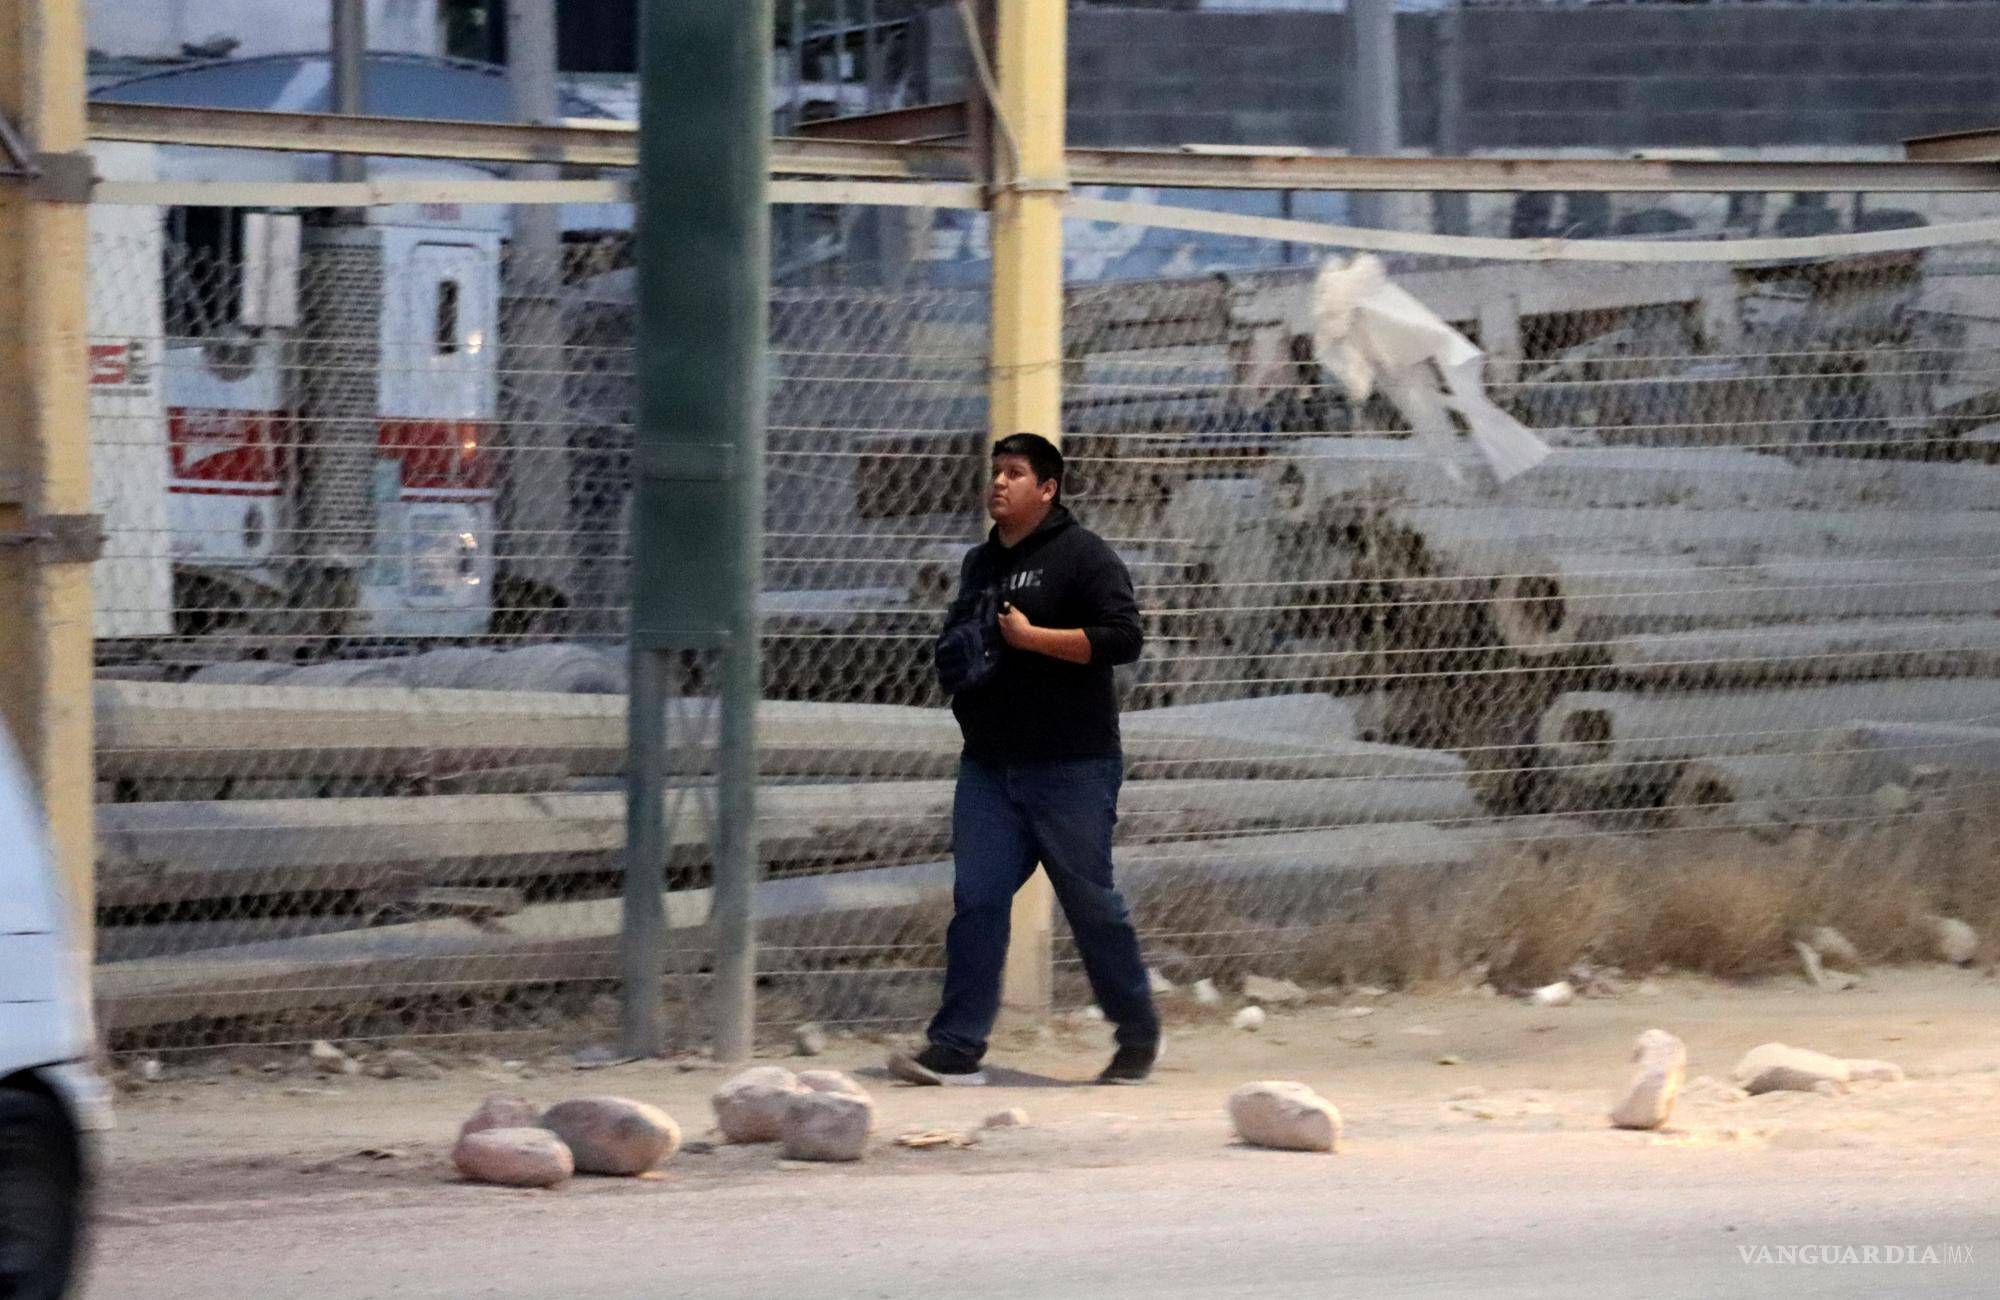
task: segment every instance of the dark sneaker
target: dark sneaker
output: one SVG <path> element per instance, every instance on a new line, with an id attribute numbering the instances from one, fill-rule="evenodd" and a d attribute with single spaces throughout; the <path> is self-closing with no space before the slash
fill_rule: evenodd
<path id="1" fill-rule="evenodd" d="M 1101 1085 L 1124 1085 L 1141 1083 L 1147 1080 L 1163 1053 L 1163 1043 L 1156 1039 L 1154 1042 L 1119 1046 L 1111 1061 L 1097 1077 L 1096 1082 Z"/>
<path id="2" fill-rule="evenodd" d="M 933 1044 L 914 1055 L 899 1053 L 892 1055 L 887 1064 L 889 1071 L 897 1077 L 913 1084 L 935 1086 L 984 1086 L 989 1082 L 975 1060 L 944 1046 Z"/>

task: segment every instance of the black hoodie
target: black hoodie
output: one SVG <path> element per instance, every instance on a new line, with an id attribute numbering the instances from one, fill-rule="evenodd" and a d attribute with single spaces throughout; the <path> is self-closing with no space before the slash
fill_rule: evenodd
<path id="1" fill-rule="evenodd" d="M 1039 628 L 1084 630 L 1093 652 L 1088 664 L 1071 664 L 1047 655 L 1005 647 L 999 666 L 985 682 L 954 697 L 952 707 L 963 731 L 967 756 L 994 763 L 1118 756 L 1121 752 L 1114 667 L 1139 658 L 1142 632 L 1131 576 L 1112 548 L 1058 504 L 1031 534 L 1011 548 L 1001 545 L 996 529 L 964 558 L 958 595 L 946 614 L 946 627 L 970 615 L 982 591 L 994 589 Z"/>

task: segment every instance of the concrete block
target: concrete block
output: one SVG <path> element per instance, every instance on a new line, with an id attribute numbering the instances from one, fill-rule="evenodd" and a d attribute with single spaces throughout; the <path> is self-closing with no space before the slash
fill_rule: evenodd
<path id="1" fill-rule="evenodd" d="M 1773 76 L 1747 77 L 1715 77 L 1661 76 L 1633 81 L 1631 106 L 1635 111 L 1646 114 L 1663 113 L 1667 114 L 1703 110 L 1737 113 L 1787 107 L 1787 79 Z"/>
<path id="2" fill-rule="evenodd" d="M 1809 41 L 1796 40 L 1781 42 L 1729 41 L 1718 34 L 1711 34 L 1701 45 L 1658 49 L 1659 58 L 1645 74 L 1736 77 L 1761 76 L 1791 78 L 1826 70 L 1835 50 Z"/>
<path id="3" fill-rule="evenodd" d="M 1508 112 L 1467 115 L 1466 130 L 1468 148 L 1493 148 L 1613 147 L 1619 144 L 1618 131 L 1622 116 L 1606 114 L 1525 113 Z"/>
<path id="4" fill-rule="evenodd" d="M 1753 111 L 1732 113 L 1726 117 L 1724 144 L 1731 147 L 1756 147 L 1783 144 L 1807 144 L 1830 138 L 1830 127 L 1819 115 L 1809 112 Z"/>
<path id="5" fill-rule="evenodd" d="M 1710 147 L 1723 145 L 1727 137 L 1730 114 L 1726 112 L 1697 110 L 1680 112 L 1664 112 L 1633 116 L 1620 124 L 1626 134 L 1621 144 L 1651 144 L 1663 146 Z"/>
<path id="6" fill-rule="evenodd" d="M 1684 53 L 1677 47 L 1644 45 L 1626 46 L 1588 44 L 1584 45 L 1567 45 L 1533 52 L 1535 65 L 1549 76 L 1612 77 L 1629 77 L 1650 75 L 1664 68 L 1673 68 Z M 1510 46 L 1506 49 L 1517 59 L 1530 52 Z M 1521 63 L 1509 61 L 1518 68 Z"/>
<path id="7" fill-rule="evenodd" d="M 1933 106 L 1940 102 L 1940 97 L 1927 88 L 1916 92 L 1914 99 L 1908 79 L 1887 77 L 1827 77 L 1819 82 L 1820 93 L 1811 100 L 1798 103 L 1799 108 L 1842 108 L 1856 112 L 1893 112 L 1915 105 Z"/>
<path id="8" fill-rule="evenodd" d="M 1589 12 L 1573 16 L 1598 22 L 1615 31 L 1620 43 L 1654 43 L 1687 46 L 1701 42 L 1713 19 L 1715 12 L 1705 9 L 1698 11 L 1677 11 L 1652 8 Z"/>
<path id="9" fill-rule="evenodd" d="M 1184 46 L 1195 36 L 1189 19 L 1228 15 L 1199 15 L 1156 10 L 1123 10 L 1094 12 L 1079 10 L 1071 14 L 1070 25 L 1077 38 L 1129 48 L 1143 46 Z"/>
<path id="10" fill-rule="evenodd" d="M 1183 99 L 1180 104 L 1201 103 L 1253 113 L 1278 113 L 1306 107 L 1321 113 L 1338 113 L 1345 107 L 1337 87 L 1329 78 L 1317 85 L 1290 80 L 1273 80 L 1261 84 L 1231 83 L 1238 93 L 1225 102 L 1218 99 Z"/>
<path id="11" fill-rule="evenodd" d="M 1837 12 L 1829 6 L 1810 11 L 1804 8 L 1787 6 L 1767 9 L 1736 8 L 1708 10 L 1701 39 L 1757 47 L 1768 47 L 1790 42 L 1802 42 L 1822 46 L 1849 39 L 1856 26 L 1850 21 L 1854 11 Z"/>
<path id="12" fill-rule="evenodd" d="M 1263 14 L 1258 29 L 1260 43 L 1283 49 L 1319 49 L 1344 53 L 1350 48 L 1351 32 L 1345 15 L 1337 12 L 1275 11 Z M 1420 28 L 1427 28 L 1430 22 L 1425 15 L 1401 15 L 1398 21 L 1399 40 L 1409 39 Z"/>
<path id="13" fill-rule="evenodd" d="M 1158 81 L 1199 74 L 1201 70 L 1200 51 L 1188 46 L 1168 43 L 1126 45 L 1119 50 L 1117 78 L 1127 81 Z"/>
<path id="14" fill-rule="evenodd" d="M 1820 29 L 1826 39 L 1848 39 L 1864 44 L 1887 44 L 1907 42 L 1930 45 L 1946 45 L 1965 36 L 1970 30 L 2000 26 L 2000 17 L 1990 6 L 1961 4 L 1886 4 L 1861 6 L 1835 17 L 1831 25 Z"/>
<path id="15" fill-rule="evenodd" d="M 1294 115 L 1287 111 L 1240 111 L 1230 115 L 1240 142 L 1255 145 L 1278 145 L 1299 143 L 1291 134 L 1295 121 Z"/>
<path id="16" fill-rule="evenodd" d="M 1206 112 L 1197 114 L 1184 115 L 1180 120 L 1185 124 L 1179 138 L 1162 138 L 1161 144 L 1198 143 L 1227 144 L 1262 143 L 1266 141 L 1255 141 L 1246 133 L 1245 120 L 1257 115 L 1231 112 Z"/>
<path id="17" fill-rule="evenodd" d="M 1467 111 L 1598 113 L 1621 111 L 1626 105 L 1627 91 L 1635 82 L 1612 78 L 1565 80 L 1515 76 L 1493 78 L 1467 87 L 1466 102 Z"/>
<path id="18" fill-rule="evenodd" d="M 1344 115 L 1336 112 L 1317 112 L 1306 110 L 1296 110 L 1283 115 L 1285 119 L 1283 139 L 1287 142 L 1313 148 L 1336 148 L 1346 145 L 1346 124 Z M 1419 144 L 1423 140 L 1406 137 L 1406 143 Z"/>
<path id="19" fill-rule="evenodd" d="M 1904 74 L 1922 74 L 1942 70 L 1939 65 L 1948 48 L 1934 45 L 1907 43 L 1865 43 L 1829 42 L 1821 47 L 1827 71 L 1839 75 L 1863 77 Z"/>
<path id="20" fill-rule="evenodd" d="M 1119 139 L 1113 126 L 1100 115 L 1080 113 L 1073 111 L 1067 115 L 1065 128 L 1068 142 L 1073 146 L 1087 148 L 1107 148 L 1130 142 Z"/>
<path id="21" fill-rule="evenodd" d="M 1068 52 L 1068 72 L 1072 99 L 1080 91 L 1095 82 L 1116 76 L 1119 69 L 1119 51 L 1112 45 L 1081 45 L 1073 43 Z"/>
<path id="22" fill-rule="evenodd" d="M 1239 89 L 1231 84 L 1216 86 L 1197 77 L 1189 76 L 1153 81 L 1123 80 L 1103 88 L 1107 109 L 1114 112 L 1175 114 L 1183 112 L 1191 105 L 1205 104 L 1231 108 L 1248 108 L 1256 106 L 1243 101 L 1249 97 L 1225 92 Z"/>

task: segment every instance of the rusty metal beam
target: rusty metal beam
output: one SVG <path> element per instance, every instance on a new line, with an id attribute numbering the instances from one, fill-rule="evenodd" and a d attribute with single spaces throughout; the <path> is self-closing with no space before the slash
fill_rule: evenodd
<path id="1" fill-rule="evenodd" d="M 1071 184 L 1178 188 L 1496 192 L 1820 192 L 1939 193 L 2000 191 L 2000 161 L 1938 159 L 1867 161 L 1728 160 L 1671 158 L 1358 157 L 1309 151 L 1188 145 L 1156 150 L 1069 149 L 1067 170 Z M 101 103 L 90 105 L 90 134 L 95 139 L 312 152 L 351 153 L 501 162 L 550 162 L 582 166 L 631 167 L 636 161 L 636 130 L 630 123 L 535 125 L 322 115 Z M 773 175 L 881 180 L 977 180 L 971 150 L 944 145 L 783 136 L 771 144 Z M 1912 149 L 1977 152 L 1977 145 L 1940 136 L 1938 145 L 1912 141 Z"/>
<path id="2" fill-rule="evenodd" d="M 1904 142 L 1906 158 L 1913 162 L 1936 163 L 1983 163 L 2000 162 L 2000 129 L 1981 129 L 1910 138 Z"/>
<path id="3" fill-rule="evenodd" d="M 888 143 L 925 143 L 963 140 L 969 131 L 967 103 L 960 101 L 928 104 L 801 123 L 796 129 L 797 136 L 804 139 L 862 141 Z"/>

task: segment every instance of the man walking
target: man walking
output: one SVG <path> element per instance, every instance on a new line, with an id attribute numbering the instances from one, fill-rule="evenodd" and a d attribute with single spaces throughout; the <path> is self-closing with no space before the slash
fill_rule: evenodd
<path id="1" fill-rule="evenodd" d="M 994 443 L 988 513 L 994 524 L 987 540 L 968 554 L 939 645 L 939 665 L 965 740 L 953 807 L 954 915 L 947 934 L 947 970 L 942 1005 L 926 1032 L 930 1043 L 921 1053 L 892 1057 L 889 1068 L 901 1078 L 923 1084 L 984 1085 L 980 1063 L 999 1010 L 1013 898 L 1041 862 L 1068 919 L 1097 1003 L 1116 1027 L 1117 1052 L 1097 1081 L 1134 1084 L 1147 1078 L 1159 1056 L 1160 1025 L 1129 910 L 1112 880 L 1112 835 L 1123 768 L 1113 667 L 1137 659 L 1143 637 L 1130 574 L 1105 541 L 1077 523 L 1059 501 L 1064 469 L 1061 451 L 1041 436 L 1019 432 Z"/>

